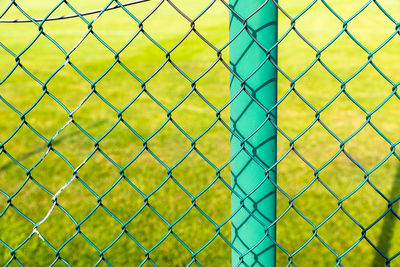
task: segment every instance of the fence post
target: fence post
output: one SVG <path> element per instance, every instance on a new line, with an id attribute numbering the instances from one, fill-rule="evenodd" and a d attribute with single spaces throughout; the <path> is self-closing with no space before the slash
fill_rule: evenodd
<path id="1" fill-rule="evenodd" d="M 230 46 L 230 65 L 236 75 L 231 75 L 231 127 L 234 133 L 231 138 L 231 181 L 233 189 L 231 204 L 232 214 L 232 266 L 275 266 L 276 256 L 276 247 L 273 241 L 276 237 L 276 226 L 269 227 L 276 217 L 276 189 L 271 180 L 276 182 L 276 168 L 270 171 L 265 171 L 276 162 L 276 130 L 268 119 L 276 123 L 276 109 L 271 112 L 267 112 L 277 102 L 277 70 L 268 59 L 270 55 L 276 63 L 277 57 L 277 49 L 269 50 L 277 42 L 277 6 L 270 0 L 265 4 L 266 0 L 230 0 L 230 39 L 234 40 Z M 268 52 L 260 48 L 259 44 L 266 48 Z M 249 33 L 253 36 L 256 41 L 251 38 Z"/>

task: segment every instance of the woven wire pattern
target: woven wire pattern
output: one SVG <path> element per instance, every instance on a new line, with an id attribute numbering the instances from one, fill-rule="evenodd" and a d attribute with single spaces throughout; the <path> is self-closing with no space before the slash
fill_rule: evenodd
<path id="1" fill-rule="evenodd" d="M 25 265 L 30 263 L 22 261 L 24 247 L 35 239 L 51 251 L 51 264 L 61 263 L 73 265 L 62 253 L 72 241 L 80 238 L 93 249 L 96 260 L 92 265 L 115 265 L 106 255 L 119 243 L 126 242 L 140 251 L 141 259 L 138 265 L 159 265 L 164 263 L 162 258 L 154 258 L 158 248 L 171 239 L 188 254 L 187 260 L 176 265 L 211 265 L 202 262 L 201 255 L 213 244 L 220 242 L 226 251 L 236 253 L 246 267 L 246 255 L 252 253 L 253 247 L 246 251 L 239 251 L 230 243 L 230 222 L 235 213 L 217 221 L 199 201 L 218 184 L 224 188 L 222 192 L 229 198 L 232 193 L 243 200 L 250 196 L 244 196 L 231 187 L 229 177 L 230 159 L 218 164 L 197 145 L 216 127 L 223 127 L 226 137 L 239 138 L 230 126 L 227 113 L 234 98 L 217 107 L 212 100 L 204 95 L 198 86 L 217 65 L 223 67 L 229 75 L 237 75 L 230 66 L 227 51 L 235 36 L 218 46 L 208 39 L 197 26 L 205 15 L 216 6 L 235 13 L 232 7 L 223 0 L 208 1 L 207 5 L 195 16 L 187 15 L 174 0 L 150 1 L 151 9 L 141 20 L 118 0 L 108 2 L 100 13 L 93 18 L 87 19 L 67 0 L 58 1 L 47 15 L 48 18 L 61 7 L 66 7 L 86 25 L 87 29 L 80 39 L 71 49 L 67 50 L 46 31 L 47 21 L 36 22 L 17 0 L 12 0 L 0 15 L 0 20 L 12 9 L 16 9 L 36 27 L 35 36 L 25 48 L 17 52 L 9 48 L 6 43 L 0 42 L 1 52 L 10 55 L 15 61 L 10 71 L 0 78 L 0 88 L 18 70 L 22 70 L 42 90 L 39 96 L 24 110 L 14 107 L 11 100 L 0 95 L 1 102 L 19 118 L 18 125 L 0 142 L 0 157 L 8 159 L 25 174 L 25 178 L 13 192 L 7 192 L 0 187 L 3 203 L 0 220 L 7 223 L 7 215 L 14 211 L 30 226 L 30 232 L 13 246 L 0 235 L 1 254 L 7 255 L 5 265 L 16 264 Z M 310 123 L 301 131 L 290 136 L 279 121 L 277 125 L 270 121 L 278 131 L 280 148 L 277 162 L 273 167 L 262 166 L 267 172 L 274 168 L 278 168 L 278 182 L 273 184 L 277 188 L 279 206 L 276 223 L 278 232 L 277 247 L 279 264 L 296 266 L 296 258 L 315 241 L 334 259 L 329 265 L 343 266 L 343 260 L 364 241 L 375 251 L 382 263 L 389 265 L 399 255 L 400 251 L 391 255 L 381 249 L 367 234 L 390 213 L 400 219 L 395 207 L 400 196 L 389 196 L 373 183 L 370 177 L 391 158 L 400 159 L 396 151 L 399 141 L 388 138 L 374 122 L 374 115 L 390 101 L 400 99 L 397 90 L 399 82 L 391 80 L 374 61 L 374 56 L 399 36 L 400 24 L 378 1 L 367 1 L 348 18 L 343 18 L 330 1 L 318 0 L 310 1 L 293 16 L 286 9 L 288 4 L 268 0 L 260 3 L 260 8 L 272 1 L 279 11 L 279 19 L 290 23 L 288 28 L 281 28 L 278 40 L 274 47 L 265 47 L 257 43 L 278 71 L 280 96 L 276 105 L 270 110 L 263 106 L 267 117 L 273 110 L 278 109 L 278 120 L 284 120 L 281 109 L 291 96 L 305 104 L 306 108 L 312 115 Z M 390 86 L 387 96 L 370 111 L 357 101 L 347 89 L 348 84 L 367 67 L 372 67 Z M 128 41 L 117 49 L 109 45 L 96 31 L 96 23 L 111 5 L 117 5 L 137 28 Z M 373 50 L 367 48 L 351 31 L 352 22 L 363 15 L 372 6 L 391 22 L 392 28 L 390 35 Z M 332 38 L 319 48 L 295 26 L 316 5 L 320 5 L 336 19 L 341 26 Z M 168 50 L 145 28 L 153 15 L 163 6 L 175 9 L 175 15 L 186 22 L 186 33 Z M 324 53 L 344 35 L 363 51 L 364 63 L 346 78 L 338 75 L 324 59 Z M 44 37 L 58 48 L 64 62 L 43 79 L 35 76 L 24 64 L 23 55 L 32 48 L 39 38 Z M 140 36 L 144 37 L 165 57 L 150 76 L 142 78 L 121 58 L 124 52 Z M 119 66 L 123 71 L 136 81 L 139 91 L 125 106 L 116 107 L 97 88 L 102 79 Z M 94 37 L 114 59 L 100 75 L 90 79 L 75 63 L 72 57 L 88 37 Z M 288 36 L 293 34 L 315 54 L 301 72 L 294 75 L 287 73 L 286 66 L 268 56 L 270 50 L 283 45 Z M 297 86 L 317 65 L 325 70 L 339 85 L 330 99 L 320 107 L 313 105 Z M 76 75 L 86 81 L 88 91 L 78 104 L 69 109 L 52 91 L 50 83 L 65 66 L 73 67 Z M 209 48 L 213 54 L 213 60 L 199 75 L 192 75 L 174 61 L 174 52 L 192 35 L 197 36 L 196 42 Z M 364 122 L 350 134 L 344 137 L 338 135 L 324 120 L 324 115 L 342 96 L 355 105 L 351 107 L 364 115 Z M 367 128 L 371 128 L 389 148 L 385 156 L 372 166 L 364 166 L 347 149 L 349 143 Z M 340 156 L 346 157 L 362 174 L 358 185 L 344 195 L 340 195 L 327 183 L 322 174 Z M 167 107 L 148 84 L 167 66 L 173 68 L 187 84 L 185 95 L 175 104 Z M 318 125 L 335 140 L 335 151 L 324 163 L 317 166 L 298 147 L 303 137 Z M 194 135 L 173 117 L 193 94 L 208 106 L 214 118 L 206 127 Z M 346 207 L 348 200 L 366 187 L 371 187 L 386 205 L 384 212 L 366 224 L 359 221 Z M 124 116 L 144 95 L 165 117 L 154 131 L 143 136 L 136 126 L 128 122 Z M 66 122 L 49 136 L 44 136 L 30 120 L 29 116 L 45 98 L 49 98 L 63 110 Z M 113 123 L 99 136 L 92 135 L 88 125 L 81 125 L 75 117 L 95 95 L 114 117 Z M 118 126 L 122 126 L 141 143 L 141 148 L 120 165 L 101 145 L 116 131 Z M 163 170 L 164 176 L 148 193 L 141 190 L 126 171 L 146 153 Z M 178 168 L 187 162 L 193 154 L 214 172 L 208 183 L 195 193 L 187 188 L 175 174 Z M 38 159 L 30 165 L 23 164 L 7 147 L 23 128 L 40 139 L 45 148 Z M 359 230 L 354 239 L 343 251 L 338 251 L 320 233 L 339 213 Z M 301 197 L 318 185 L 335 199 L 335 208 L 320 220 L 315 222 L 301 207 Z M 90 145 L 90 152 L 80 161 L 72 163 L 62 150 L 56 149 L 63 131 L 73 125 Z M 35 177 L 34 172 L 51 155 L 68 165 L 70 176 L 53 191 Z M 104 201 L 121 182 L 135 192 L 142 203 L 123 220 Z M 172 220 L 163 215 L 152 203 L 158 192 L 170 183 L 186 196 L 175 201 L 185 201 L 186 209 Z M 99 211 L 116 223 L 121 230 L 104 246 L 97 245 L 82 228 Z M 179 144 L 179 159 L 168 163 L 152 148 L 152 142 L 168 126 L 181 133 L 187 143 Z M 33 219 L 14 203 L 19 194 L 30 187 L 39 188 L 51 202 L 40 218 Z M 72 184 L 77 184 L 91 194 L 92 209 L 78 220 L 59 200 Z M 110 186 L 101 193 L 86 182 L 79 174 L 97 156 L 101 156 L 94 168 L 102 169 L 102 164 L 111 164 L 117 172 Z M 289 160 L 290 155 L 301 161 L 300 166 L 312 172 L 312 176 L 302 188 L 293 193 L 286 188 L 288 177 L 283 177 L 280 181 L 279 167 Z M 129 227 L 145 212 L 158 219 L 158 227 L 166 231 L 152 245 L 142 244 L 141 237 L 133 234 Z M 213 232 L 196 248 L 179 234 L 179 224 L 194 212 L 201 218 L 202 226 Z M 40 229 L 55 213 L 65 214 L 73 225 L 73 231 L 56 246 Z M 279 236 L 281 222 L 293 215 L 309 227 L 304 229 L 307 239 L 297 243 L 295 249 L 289 249 L 285 239 L 290 240 L 289 236 Z M 242 91 L 260 105 L 256 98 L 246 89 L 245 82 L 251 77 L 238 77 L 244 84 Z M 252 34 L 245 23 L 260 10 L 256 9 L 248 18 L 242 18 L 244 32 Z M 218 142 L 208 145 L 218 150 Z M 169 209 L 173 209 L 177 202 L 171 201 Z M 281 232 L 290 235 L 290 227 Z M 253 213 L 248 215 L 259 221 Z M 229 208 L 228 203 L 218 203 Z M 262 225 L 268 230 L 272 225 Z M 319 255 L 307 255 L 315 259 Z M 264 183 L 273 182 L 265 178 Z M 254 66 L 255 71 L 261 66 Z M 196 169 L 195 164 L 189 167 Z M 243 206 L 237 209 L 247 209 Z"/>

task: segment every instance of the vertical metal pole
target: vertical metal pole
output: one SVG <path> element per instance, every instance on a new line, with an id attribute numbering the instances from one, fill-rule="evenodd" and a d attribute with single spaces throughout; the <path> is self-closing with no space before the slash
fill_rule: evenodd
<path id="1" fill-rule="evenodd" d="M 276 226 L 269 227 L 276 217 L 276 188 L 270 181 L 276 181 L 276 169 L 266 172 L 276 161 L 276 129 L 269 121 L 265 123 L 267 117 L 276 123 L 276 109 L 270 114 L 259 106 L 260 104 L 269 109 L 277 103 L 277 70 L 269 60 L 263 64 L 267 57 L 268 53 L 261 49 L 257 43 L 258 42 L 265 48 L 269 50 L 277 42 L 277 8 L 271 0 L 257 11 L 259 7 L 265 4 L 265 0 L 230 0 L 230 6 L 234 12 L 230 12 L 230 39 L 235 39 L 230 46 L 230 65 L 239 78 L 231 74 L 231 99 L 235 98 L 231 104 L 231 127 L 234 131 L 231 140 L 231 181 L 234 191 L 238 193 L 240 197 L 233 193 L 231 203 L 233 216 L 232 221 L 232 243 L 234 247 L 232 251 L 232 266 L 275 266 L 276 256 L 276 247 L 273 242 L 276 237 Z M 270 56 L 277 62 L 277 49 L 270 51 Z M 257 42 L 252 39 L 246 30 L 240 31 L 246 26 Z M 255 101 L 247 95 L 244 89 L 256 99 Z M 254 14 L 244 23 L 242 19 Z M 235 135 L 246 141 L 242 143 Z"/>

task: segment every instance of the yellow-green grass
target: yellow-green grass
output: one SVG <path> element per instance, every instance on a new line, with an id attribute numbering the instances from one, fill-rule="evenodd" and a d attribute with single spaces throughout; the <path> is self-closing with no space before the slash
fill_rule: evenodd
<path id="1" fill-rule="evenodd" d="M 190 24 L 166 2 L 144 22 L 144 30 L 168 51 L 190 30 Z M 318 48 L 322 47 L 342 29 L 342 23 L 319 1 L 296 22 L 296 29 Z M 394 26 L 373 3 L 348 25 L 348 30 L 367 48 L 373 50 L 395 31 Z M 141 91 L 141 84 L 117 63 L 96 85 L 96 91 L 120 111 Z M 142 80 L 146 79 L 167 59 L 165 54 L 141 33 L 120 55 L 120 60 Z M 171 60 L 192 79 L 197 79 L 217 58 L 217 53 L 192 33 L 171 55 Z M 343 80 L 347 79 L 367 61 L 368 56 L 344 33 L 332 46 L 322 53 L 321 60 Z M 346 85 L 346 92 L 370 112 L 392 92 L 392 87 L 370 65 Z M 318 110 L 339 92 L 341 84 L 317 62 L 295 85 L 296 90 Z M 365 122 L 366 115 L 342 93 L 319 117 L 340 139 L 345 140 Z M 362 131 L 344 145 L 345 149 L 365 170 L 370 171 L 390 153 L 390 145 L 368 125 Z M 340 144 L 317 122 L 308 132 L 297 140 L 294 146 L 303 157 L 318 170 L 340 149 Z M 342 153 L 318 174 L 320 179 L 342 199 L 364 181 L 364 172 Z M 174 107 L 193 87 L 169 62 L 146 85 L 146 89 L 168 109 Z M 167 113 L 144 92 L 121 116 L 143 139 L 148 137 L 167 120 Z M 73 119 L 96 140 L 104 135 L 118 119 L 118 113 L 93 94 L 73 115 Z M 72 111 L 91 91 L 91 85 L 67 64 L 47 83 L 47 90 Z M 95 81 L 114 61 L 114 55 L 90 34 L 69 58 L 91 81 Z M 31 48 L 21 56 L 21 64 L 43 82 L 65 61 L 65 55 L 42 35 Z M 201 134 L 216 118 L 216 113 L 197 94 L 193 94 L 172 113 L 172 117 L 193 139 Z M 295 207 L 314 224 L 318 225 L 338 207 L 338 200 L 317 180 L 303 193 L 293 201 Z M 93 25 L 93 30 L 115 50 L 119 50 L 138 29 L 138 24 L 120 9 L 104 13 Z M 360 238 L 362 230 L 340 210 L 318 229 L 318 236 L 338 254 L 342 254 Z M 162 130 L 148 141 L 148 148 L 171 168 L 191 149 L 191 142 L 169 121 Z M 215 179 L 216 170 L 193 151 L 171 174 L 194 197 Z M 388 204 L 368 183 L 341 204 L 363 227 L 367 227 L 386 210 Z M 0 95 L 21 112 L 25 112 L 42 94 L 42 87 L 28 76 L 20 67 L 0 87 Z M 146 150 L 123 173 L 143 194 L 149 194 L 167 178 L 169 172 Z M 98 145 L 119 166 L 124 166 L 143 148 L 143 142 L 120 122 Z M 26 116 L 26 121 L 48 140 L 68 121 L 68 113 L 48 94 Z M 279 127 L 291 138 L 295 138 L 315 119 L 315 113 L 293 91 L 278 107 Z M 52 147 L 61 154 L 75 167 L 80 166 L 95 148 L 94 142 L 71 123 L 53 139 Z M 147 202 L 171 224 L 191 206 L 191 198 L 170 178 Z M 315 59 L 316 53 L 292 31 L 279 46 L 279 66 L 294 79 Z M 77 176 L 100 196 L 120 178 L 120 170 L 97 151 L 78 172 Z M 314 171 L 292 151 L 278 164 L 278 185 L 292 198 L 314 179 Z M 47 144 L 25 125 L 5 146 L 5 150 L 29 170 L 47 152 Z M 144 205 L 144 198 L 123 178 L 100 202 L 124 223 Z M 73 177 L 73 171 L 61 157 L 51 150 L 39 165 L 32 170 L 31 177 L 54 194 Z M 122 232 L 121 225 L 100 206 L 80 227 L 80 231 L 102 251 Z M 168 225 L 147 206 L 125 229 L 146 249 L 150 249 L 168 233 Z M 215 226 L 194 209 L 173 227 L 173 232 L 194 251 L 200 249 L 215 233 Z M 52 197 L 30 179 L 12 200 L 12 204 L 36 223 L 43 219 L 52 206 Z M 277 242 L 292 254 L 313 235 L 313 227 L 292 209 L 277 224 Z M 97 197 L 75 178 L 58 196 L 57 202 L 80 223 L 98 203 Z M 196 29 L 219 49 L 228 41 L 228 10 L 218 1 L 196 23 Z M 229 71 L 219 62 L 211 71 L 196 83 L 196 89 L 218 109 L 229 101 Z M 195 201 L 198 207 L 219 225 L 230 216 L 230 190 L 219 180 Z M 219 121 L 210 131 L 196 142 L 196 148 L 219 168 L 229 160 L 229 133 Z M 75 223 L 57 206 L 51 214 L 36 230 L 57 249 L 77 232 Z M 400 251 L 399 232 L 395 217 L 389 214 L 367 232 L 367 237 L 389 257 Z M 31 234 L 33 225 L 9 207 L 0 219 L 0 239 L 14 249 Z M 79 19 L 44 23 L 43 30 L 68 52 L 87 31 L 88 26 Z M 149 256 L 159 266 L 186 266 L 191 260 L 191 253 L 170 234 Z M 146 258 L 143 250 L 125 234 L 103 254 L 111 265 L 138 265 Z M 400 194 L 398 160 L 391 156 L 385 163 L 370 175 L 369 180 L 392 201 Z M 55 253 L 35 233 L 30 240 L 17 250 L 15 256 L 23 265 L 46 266 L 56 259 Z M 399 100 L 393 97 L 370 119 L 393 144 L 400 139 Z M 16 54 L 23 50 L 39 31 L 33 24 L 0 24 L 0 41 Z M 73 266 L 94 265 L 99 259 L 99 253 L 79 234 L 60 250 L 60 256 Z M 292 258 L 296 266 L 335 266 L 337 257 L 315 238 Z M 26 180 L 27 174 L 3 152 L 0 156 L 0 189 L 11 196 Z M 395 83 L 399 82 L 399 35 L 373 57 L 374 63 Z M 344 266 L 384 266 L 384 261 L 365 239 L 341 259 Z M 195 257 L 204 266 L 230 266 L 230 247 L 218 236 L 212 243 Z M 0 102 L 0 140 L 4 141 L 21 123 L 20 116 Z M 18 1 L 32 17 L 44 17 L 56 3 L 52 1 Z M 365 1 L 327 1 L 345 20 L 362 7 Z M 208 5 L 208 1 L 172 1 L 193 19 Z M 15 59 L 4 50 L 0 50 L 0 80 L 4 77 L 15 64 Z M 293 17 L 300 13 L 311 1 L 282 1 L 281 5 Z M 69 1 L 79 12 L 104 7 L 107 1 Z M 127 8 L 142 20 L 158 3 L 152 1 Z M 396 18 L 400 20 L 400 4 L 393 0 L 388 0 L 381 4 Z M 281 98 L 290 88 L 290 83 L 279 74 L 278 93 Z M 289 142 L 280 134 L 278 140 L 278 158 L 289 149 Z M 278 216 L 289 206 L 289 200 L 278 191 Z M 290 27 L 290 21 L 280 13 L 279 20 L 279 37 Z M 5 264 L 11 257 L 10 250 L 0 244 L 0 264 Z M 288 264 L 287 255 L 277 249 L 277 266 Z M 72 13 L 64 3 L 52 16 Z M 230 240 L 230 223 L 221 228 L 221 233 Z M 23 18 L 21 14 L 13 9 L 4 18 Z M 0 195 L 0 211 L 7 207 L 7 197 Z M 229 109 L 222 111 L 222 118 L 229 123 Z M 229 183 L 229 167 L 220 174 Z M 228 62 L 228 50 L 224 50 L 223 59 Z"/>

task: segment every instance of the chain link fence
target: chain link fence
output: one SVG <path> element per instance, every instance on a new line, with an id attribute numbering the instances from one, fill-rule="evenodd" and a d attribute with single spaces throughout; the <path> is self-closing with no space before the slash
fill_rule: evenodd
<path id="1" fill-rule="evenodd" d="M 276 266 L 399 266 L 400 239 L 398 206 L 400 195 L 397 146 L 400 141 L 399 103 L 400 35 L 400 3 L 394 0 L 376 1 L 260 1 L 256 8 L 238 9 L 236 1 L 141 0 L 126 3 L 118 1 L 39 1 L 14 0 L 0 2 L 0 263 L 4 265 L 50 265 L 231 266 L 266 265 L 257 259 L 266 251 L 258 251 L 265 239 L 276 250 Z M 229 113 L 239 98 L 246 99 L 263 118 L 244 135 L 239 135 Z M 260 88 L 249 86 L 251 79 L 266 65 L 274 67 L 278 98 L 275 104 L 266 107 L 260 100 Z M 231 184 L 231 166 L 241 153 L 262 175 L 249 191 Z M 243 34 L 251 41 L 251 49 L 265 56 L 244 75 L 228 55 Z M 260 32 L 250 26 L 267 7 L 278 11 L 278 37 L 272 46 L 266 48 L 260 40 Z M 271 166 L 256 156 L 258 147 L 253 147 L 252 138 L 263 131 L 263 127 L 273 128 L 277 133 L 277 158 Z M 276 193 L 276 219 L 266 218 L 255 211 L 265 200 L 253 201 L 254 192 L 266 185 L 272 186 Z M 262 233 L 259 239 L 239 246 L 241 236 L 233 231 L 239 213 L 245 214 Z M 239 83 L 239 90 L 229 96 L 230 78 L 231 84 Z M 232 31 L 232 19 L 242 24 L 237 31 Z M 239 145 L 230 150 L 231 142 Z"/>

